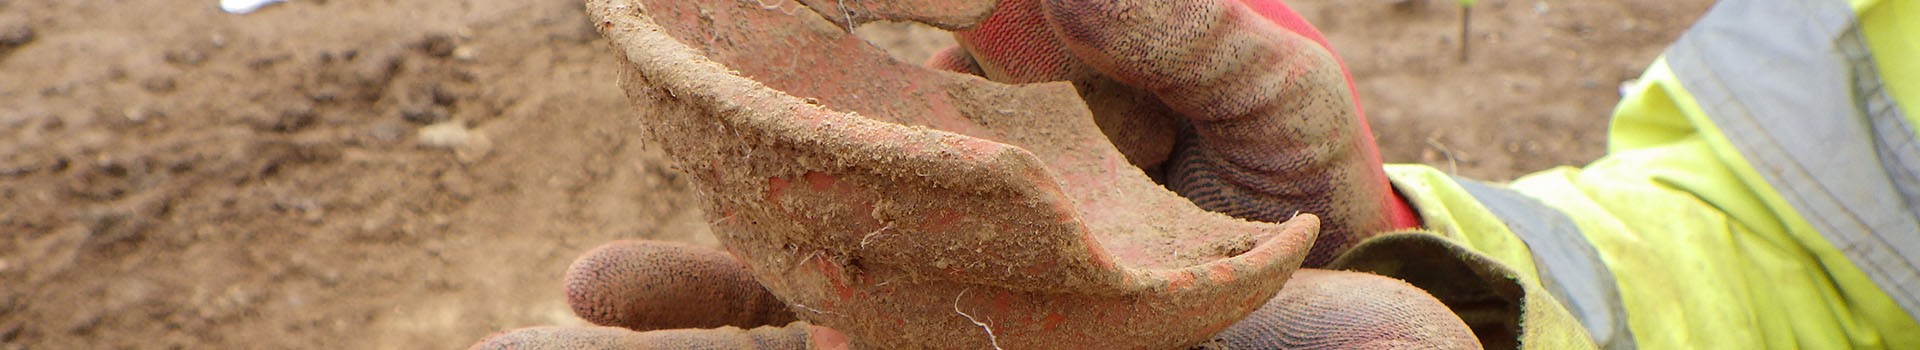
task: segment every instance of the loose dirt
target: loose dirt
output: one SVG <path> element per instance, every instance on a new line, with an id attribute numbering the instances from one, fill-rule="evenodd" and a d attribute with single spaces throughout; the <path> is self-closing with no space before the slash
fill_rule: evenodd
<path id="1" fill-rule="evenodd" d="M 215 1 L 0 1 L 0 348 L 455 348 L 495 331 L 523 326 L 582 324 L 565 307 L 558 283 L 570 259 L 601 242 L 624 237 L 715 244 L 692 191 L 625 114 L 629 106 L 615 83 L 616 62 L 574 1 L 367 2 L 295 0 L 246 15 L 223 14 Z M 1471 61 L 1457 61 L 1458 9 L 1445 0 L 1292 1 L 1323 29 L 1353 69 L 1387 161 L 1421 161 L 1471 177 L 1498 180 L 1551 166 L 1584 164 L 1602 153 L 1606 117 L 1622 80 L 1634 77 L 1709 2 L 1640 0 L 1610 2 L 1484 1 L 1475 9 Z M 917 63 L 950 41 L 929 28 L 871 24 L 860 33 Z"/>

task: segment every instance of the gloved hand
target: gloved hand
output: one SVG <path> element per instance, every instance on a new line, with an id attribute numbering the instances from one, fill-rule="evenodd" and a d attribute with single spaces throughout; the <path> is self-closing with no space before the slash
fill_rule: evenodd
<path id="1" fill-rule="evenodd" d="M 943 51 L 929 63 L 938 68 L 980 75 L 1004 83 L 1072 80 L 1093 111 L 1098 124 L 1128 159 L 1169 188 L 1203 208 L 1250 220 L 1280 222 L 1302 212 L 1321 216 L 1322 230 L 1304 265 L 1322 267 L 1341 252 L 1377 233 L 1418 226 L 1418 219 L 1387 183 L 1374 141 L 1344 67 L 1318 31 L 1279 0 L 1086 1 L 1064 0 L 1003 0 L 992 17 L 975 29 L 956 33 L 961 46 Z"/>
<path id="2" fill-rule="evenodd" d="M 1129 160 L 1172 189 L 1205 208 L 1255 220 L 1278 222 L 1299 211 L 1328 218 L 1308 266 L 1322 266 L 1340 251 L 1375 232 L 1414 225 L 1413 217 L 1387 186 L 1368 132 L 1340 67 L 1313 30 L 1275 1 L 1252 6 L 1232 0 L 1160 3 L 1006 0 L 986 23 L 960 35 L 966 51 L 951 51 L 936 58 L 934 65 L 1006 82 L 1074 80 L 1102 127 Z M 489 338 L 475 348 L 844 348 L 848 340 L 837 331 L 793 321 L 796 312 L 820 312 L 804 306 L 782 304 L 749 276 L 742 264 L 723 252 L 662 243 L 615 242 L 583 257 L 568 273 L 567 295 L 577 314 L 606 328 L 531 328 Z M 1218 348 L 1322 347 L 1332 348 L 1424 346 L 1446 348 L 1478 347 L 1465 324 L 1432 296 L 1400 281 L 1359 273 L 1301 270 L 1268 303 L 1203 346 Z"/>
<path id="3" fill-rule="evenodd" d="M 743 264 L 722 251 L 680 244 L 648 241 L 617 241 L 598 248 L 576 261 L 566 274 L 566 296 L 576 314 L 604 328 L 530 328 L 493 336 L 475 345 L 474 349 L 840 349 L 849 347 L 846 337 L 831 329 L 795 321 L 795 312 L 812 312 L 804 308 L 785 306 L 750 278 Z M 1196 349 L 1391 349 L 1414 348 L 1466 349 L 1480 347 L 1465 324 L 1435 298 L 1399 280 L 1363 273 L 1305 269 L 1297 271 L 1278 295 L 1248 317 Z"/>

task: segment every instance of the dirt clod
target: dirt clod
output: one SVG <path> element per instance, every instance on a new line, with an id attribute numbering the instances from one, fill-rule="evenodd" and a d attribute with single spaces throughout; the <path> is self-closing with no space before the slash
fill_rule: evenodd
<path id="1" fill-rule="evenodd" d="M 16 48 L 27 44 L 33 41 L 36 37 L 36 33 L 31 25 L 25 17 L 14 15 L 0 15 L 0 54 L 4 54 Z"/>
<path id="2" fill-rule="evenodd" d="M 280 133 L 290 133 L 300 131 L 315 123 L 319 115 L 311 104 L 300 103 L 280 108 L 277 112 L 256 111 L 248 116 L 255 129 L 260 131 Z"/>
<path id="3" fill-rule="evenodd" d="M 422 124 L 433 124 L 443 122 L 448 120 L 450 116 L 450 112 L 446 107 L 438 105 L 429 105 L 418 104 L 406 107 L 399 112 L 401 119 L 411 123 Z"/>
<path id="4" fill-rule="evenodd" d="M 421 128 L 418 133 L 420 143 L 425 146 L 446 149 L 454 149 L 466 146 L 476 137 L 459 122 L 450 122 L 448 123 L 438 123 Z"/>
<path id="5" fill-rule="evenodd" d="M 187 48 L 170 50 L 163 54 L 164 61 L 176 65 L 188 67 L 197 66 L 202 63 L 207 59 L 207 55 L 205 51 L 197 49 Z"/>
<path id="6" fill-rule="evenodd" d="M 434 124 L 420 129 L 417 134 L 421 145 L 433 148 L 452 150 L 462 162 L 474 162 L 492 153 L 493 145 L 491 139 L 483 133 L 466 128 L 462 122 L 451 121 Z"/>
<path id="7" fill-rule="evenodd" d="M 426 37 L 414 45 L 415 47 L 423 53 L 436 58 L 443 58 L 451 56 L 454 52 L 457 46 L 456 42 L 450 35 L 442 34 L 434 34 Z"/>
<path id="8" fill-rule="evenodd" d="M 149 92 L 160 94 L 173 92 L 176 88 L 176 82 L 171 77 L 153 77 L 141 80 L 140 86 Z"/>

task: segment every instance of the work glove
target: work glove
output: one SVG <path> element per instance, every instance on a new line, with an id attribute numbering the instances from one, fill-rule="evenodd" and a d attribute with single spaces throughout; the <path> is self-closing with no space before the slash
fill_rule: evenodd
<path id="1" fill-rule="evenodd" d="M 812 311 L 782 303 L 752 279 L 743 264 L 722 251 L 676 243 L 652 241 L 618 241 L 601 246 L 578 259 L 568 270 L 565 285 L 569 304 L 578 316 L 602 327 L 561 327 L 529 328 L 493 336 L 472 347 L 476 349 L 844 349 L 850 346 L 846 336 L 829 328 L 796 321 L 795 313 Z M 1476 349 L 1480 347 L 1466 326 L 1439 301 L 1405 282 L 1366 273 L 1303 269 L 1295 273 L 1278 295 L 1241 321 L 1193 349 Z"/>
<path id="2" fill-rule="evenodd" d="M 1301 212 L 1321 216 L 1323 226 L 1304 266 L 1320 267 L 1369 236 L 1419 226 L 1417 217 L 1388 184 L 1375 143 L 1346 70 L 1320 32 L 1278 0 L 1089 1 L 1055 0 L 1006 0 L 979 28 L 955 33 L 961 45 L 939 52 L 929 64 L 937 68 L 974 74 L 1007 83 L 1071 80 L 1093 111 L 1097 123 L 1129 161 L 1172 190 L 1205 209 L 1249 220 L 1281 222 Z"/>
<path id="3" fill-rule="evenodd" d="M 935 66 L 1013 83 L 1023 67 L 1065 67 L 1071 74 L 1052 77 L 1073 81 L 1101 128 L 1132 164 L 1202 207 L 1256 220 L 1289 223 L 1274 238 L 1311 237 L 1318 220 L 1294 213 L 1321 214 L 1338 236 L 1324 253 L 1318 243 L 1308 264 L 1323 264 L 1344 245 L 1412 219 L 1379 174 L 1378 161 L 1338 64 L 1324 46 L 1271 22 L 1246 4 L 1230 1 L 1190 1 L 1169 5 L 1048 3 L 1011 0 L 961 40 L 975 53 L 941 55 Z M 592 348 L 835 348 L 849 346 L 849 337 L 838 331 L 792 319 L 846 319 L 832 310 L 792 302 L 792 293 L 774 297 L 770 289 L 799 293 L 825 292 L 761 282 L 793 282 L 731 257 L 765 260 L 767 253 L 729 245 L 731 253 L 660 243 L 619 242 L 587 254 L 569 271 L 567 293 L 576 313 L 604 328 L 536 328 L 494 336 L 475 347 Z M 1405 347 L 1471 348 L 1477 345 L 1465 325 L 1437 300 L 1411 285 L 1379 276 L 1345 272 L 1246 269 L 1247 274 L 1193 269 L 1203 283 L 1265 280 L 1284 283 L 1277 296 L 1245 300 L 1259 306 L 1239 323 L 1219 323 L 1217 335 L 1200 346 L 1215 348 L 1328 347 Z M 1016 334 L 1020 323 L 979 317 L 980 294 L 961 307 L 970 289 L 957 289 L 952 311 L 981 329 L 997 348 L 1001 337 L 1036 339 L 1033 333 Z M 721 88 L 678 80 L 676 84 L 650 85 L 644 80 L 685 78 L 645 76 L 627 89 L 652 101 L 671 101 L 710 92 L 685 90 Z M 1062 54 L 1034 61 L 1011 60 L 980 47 L 982 43 L 1025 44 Z M 766 70 L 747 70 L 770 85 L 821 94 L 824 101 L 860 92 L 811 87 Z M 1034 313 L 1034 327 L 1059 322 L 1082 325 L 1109 322 L 1123 333 L 1154 334 L 1156 326 L 1093 318 L 1047 320 Z M 1101 206 L 1124 204 L 1096 196 L 1074 199 L 1082 215 L 1122 214 Z M 729 26 L 726 13 L 680 12 L 683 23 Z M 1235 259 L 1274 254 L 1256 246 L 1251 253 L 1231 240 L 1211 250 Z M 1083 195 L 1106 172 L 1068 173 L 1067 182 Z M 1028 149 L 1052 161 L 1085 161 L 1069 149 Z M 751 113 L 750 106 L 704 100 L 710 113 Z M 926 124 L 972 135 L 1009 135 L 990 132 L 964 132 L 969 126 L 936 119 Z M 834 193 L 834 177 L 808 177 L 808 187 Z M 1174 290 L 1193 284 L 1169 275 L 1150 277 Z M 1099 54 L 1128 50 L 1166 52 L 1130 58 Z M 1038 37 L 984 35 L 991 30 L 1054 34 Z M 897 111 L 841 106 L 872 116 L 886 116 Z M 860 264 L 821 258 L 820 265 L 837 269 Z M 769 202 L 788 186 L 777 178 L 767 195 Z M 1142 28 L 1135 32 L 1102 33 L 1089 27 Z M 902 323 L 898 331 L 912 334 L 930 325 Z M 708 47 L 736 45 L 711 35 Z M 681 40 L 700 40 L 701 33 L 677 33 Z M 717 228 L 726 238 L 753 235 Z M 596 10 L 605 13 L 628 9 L 612 4 Z M 1081 302 L 1078 295 L 1062 294 L 1060 302 Z M 737 217 L 709 207 L 723 221 Z M 852 103 L 875 103 L 875 99 L 853 96 Z M 708 96 L 756 96 L 748 91 Z M 1103 44 L 1105 34 L 1128 38 Z M 1216 34 L 1241 30 L 1256 31 L 1248 35 Z M 980 148 L 961 143 L 960 154 Z M 1282 241 L 1273 247 L 1306 247 Z M 1048 18 L 1084 18 L 1070 23 Z M 919 295 L 890 295 L 920 301 Z M 603 33 L 616 23 L 600 22 Z M 964 88 L 947 93 L 975 93 Z"/>

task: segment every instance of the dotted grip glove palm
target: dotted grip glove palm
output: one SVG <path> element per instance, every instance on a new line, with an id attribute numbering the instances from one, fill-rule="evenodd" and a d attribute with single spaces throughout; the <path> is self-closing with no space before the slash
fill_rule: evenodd
<path id="1" fill-rule="evenodd" d="M 1281 222 L 1303 212 L 1322 216 L 1321 232 L 1306 259 L 1307 266 L 1322 266 L 1355 243 L 1378 232 L 1415 225 L 1413 217 L 1388 186 L 1343 70 L 1316 33 L 1278 2 L 1201 1 L 1061 1 L 1005 0 L 976 28 L 958 33 L 963 47 L 941 53 L 930 65 L 1009 83 L 1072 80 L 1102 130 L 1126 158 L 1168 188 L 1203 208 L 1250 220 Z M 782 301 L 756 280 L 747 265 L 726 252 L 661 242 L 627 241 L 608 244 L 582 257 L 567 273 L 567 296 L 576 314 L 602 327 L 524 329 L 487 338 L 475 348 L 746 348 L 785 349 L 850 347 L 847 335 L 832 329 L 797 321 L 799 314 L 832 312 Z M 1471 330 L 1435 298 L 1403 282 L 1369 274 L 1303 269 L 1292 274 L 1274 298 L 1200 347 L 1240 349 L 1277 348 L 1477 348 Z M 953 311 L 991 337 L 1021 336 L 993 327 L 1001 323 L 960 302 L 979 298 L 963 290 L 952 298 Z M 909 334 L 922 324 L 900 324 L 900 333 Z"/>
<path id="2" fill-rule="evenodd" d="M 567 299 L 577 316 L 604 327 L 547 327 L 522 329 L 492 336 L 472 347 L 482 349 L 853 349 L 847 337 L 832 329 L 797 320 L 795 313 L 820 311 L 784 304 L 752 279 L 743 264 L 723 251 L 674 243 L 651 241 L 617 241 L 602 246 L 578 259 L 569 269 L 565 282 Z M 1303 269 L 1293 274 L 1279 294 L 1241 321 L 1192 349 L 1477 349 L 1481 347 L 1468 327 L 1438 300 L 1405 282 L 1366 273 Z"/>

